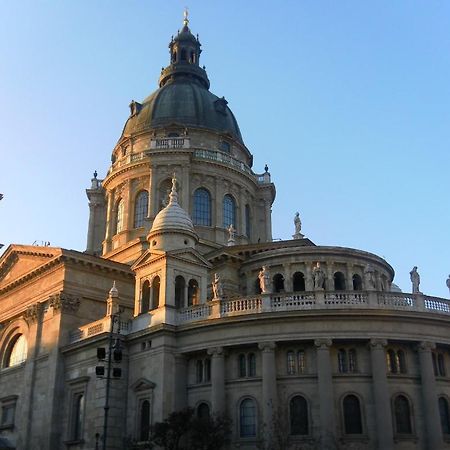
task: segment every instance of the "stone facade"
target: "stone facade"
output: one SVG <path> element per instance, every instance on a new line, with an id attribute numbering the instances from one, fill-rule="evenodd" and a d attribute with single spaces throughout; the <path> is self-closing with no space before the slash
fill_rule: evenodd
<path id="1" fill-rule="evenodd" d="M 200 43 L 190 32 L 186 19 L 183 29 L 170 44 L 171 63 L 161 74 L 159 89 L 141 104 L 132 101 L 130 117 L 113 152 L 113 162 L 104 180 L 93 178 L 88 193 L 90 215 L 86 253 L 50 247 L 11 245 L 0 259 L 0 434 L 19 450 L 95 449 L 102 444 L 106 394 L 109 388 L 107 449 L 120 450 L 146 441 L 152 424 L 187 406 L 212 414 L 226 414 L 233 420 L 230 448 L 430 450 L 450 449 L 450 301 L 421 293 L 407 294 L 394 289 L 394 270 L 384 259 L 362 250 L 316 245 L 298 233 L 293 240 L 272 242 L 271 207 L 276 193 L 267 168 L 261 175 L 252 171 L 252 155 L 244 145 L 236 122 L 225 101 L 210 93 L 206 72 L 199 67 Z M 119 349 L 123 352 L 109 387 L 96 368 L 106 364 L 98 359 L 97 348 Z M 263 265 L 270 280 L 262 294 L 258 276 Z M 216 274 L 220 280 L 220 296 L 214 296 L 211 286 Z M 169 93 L 178 92 L 171 101 L 178 105 L 173 111 L 167 100 Z M 227 230 L 231 224 L 236 231 L 233 240 Z"/>

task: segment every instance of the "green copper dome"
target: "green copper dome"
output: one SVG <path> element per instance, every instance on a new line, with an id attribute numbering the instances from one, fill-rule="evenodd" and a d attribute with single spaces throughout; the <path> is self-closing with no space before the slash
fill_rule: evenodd
<path id="1" fill-rule="evenodd" d="M 242 137 L 236 120 L 233 114 L 226 104 L 227 102 L 213 94 L 199 83 L 191 80 L 186 79 L 169 82 L 145 99 L 139 112 L 128 119 L 124 129 L 124 136 L 150 129 L 164 127 L 176 124 L 188 127 L 202 128 L 230 134 L 237 140 L 242 143 Z"/>
<path id="2" fill-rule="evenodd" d="M 124 127 L 123 135 L 128 136 L 134 133 L 176 125 L 186 127 L 202 128 L 230 135 L 238 141 L 243 143 L 241 134 L 236 120 L 225 99 L 218 97 L 209 91 L 209 81 L 205 70 L 199 66 L 201 47 L 198 37 L 194 37 L 190 31 L 185 20 L 185 26 L 169 44 L 171 58 L 169 66 L 162 70 L 159 80 L 159 89 L 146 98 L 142 104 L 131 102 L 131 114 Z"/>

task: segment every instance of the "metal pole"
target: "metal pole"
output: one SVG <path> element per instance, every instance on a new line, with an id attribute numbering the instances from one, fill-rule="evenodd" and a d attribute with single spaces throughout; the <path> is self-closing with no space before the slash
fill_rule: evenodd
<path id="1" fill-rule="evenodd" d="M 112 355 L 113 337 L 114 323 L 118 317 L 115 315 L 111 315 L 111 323 L 109 336 L 108 351 L 107 371 L 106 380 L 105 404 L 104 409 L 104 414 L 103 437 L 102 450 L 106 450 L 107 438 L 108 415 L 109 411 L 109 396 L 111 376 Z"/>

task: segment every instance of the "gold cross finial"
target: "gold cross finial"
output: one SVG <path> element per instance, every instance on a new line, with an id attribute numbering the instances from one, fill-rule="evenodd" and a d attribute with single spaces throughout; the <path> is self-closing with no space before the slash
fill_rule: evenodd
<path id="1" fill-rule="evenodd" d="M 186 26 L 187 27 L 189 23 L 188 14 L 189 16 L 188 7 L 185 7 L 184 14 L 183 12 L 184 17 L 183 22 L 184 26 Z"/>

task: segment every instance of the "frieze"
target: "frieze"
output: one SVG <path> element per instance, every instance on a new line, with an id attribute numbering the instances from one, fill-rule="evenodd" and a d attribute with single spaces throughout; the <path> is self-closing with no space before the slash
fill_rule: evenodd
<path id="1" fill-rule="evenodd" d="M 80 298 L 71 294 L 63 293 L 65 292 L 61 292 L 50 297 L 50 305 L 55 312 L 61 310 L 67 312 L 76 312 L 80 305 Z"/>

